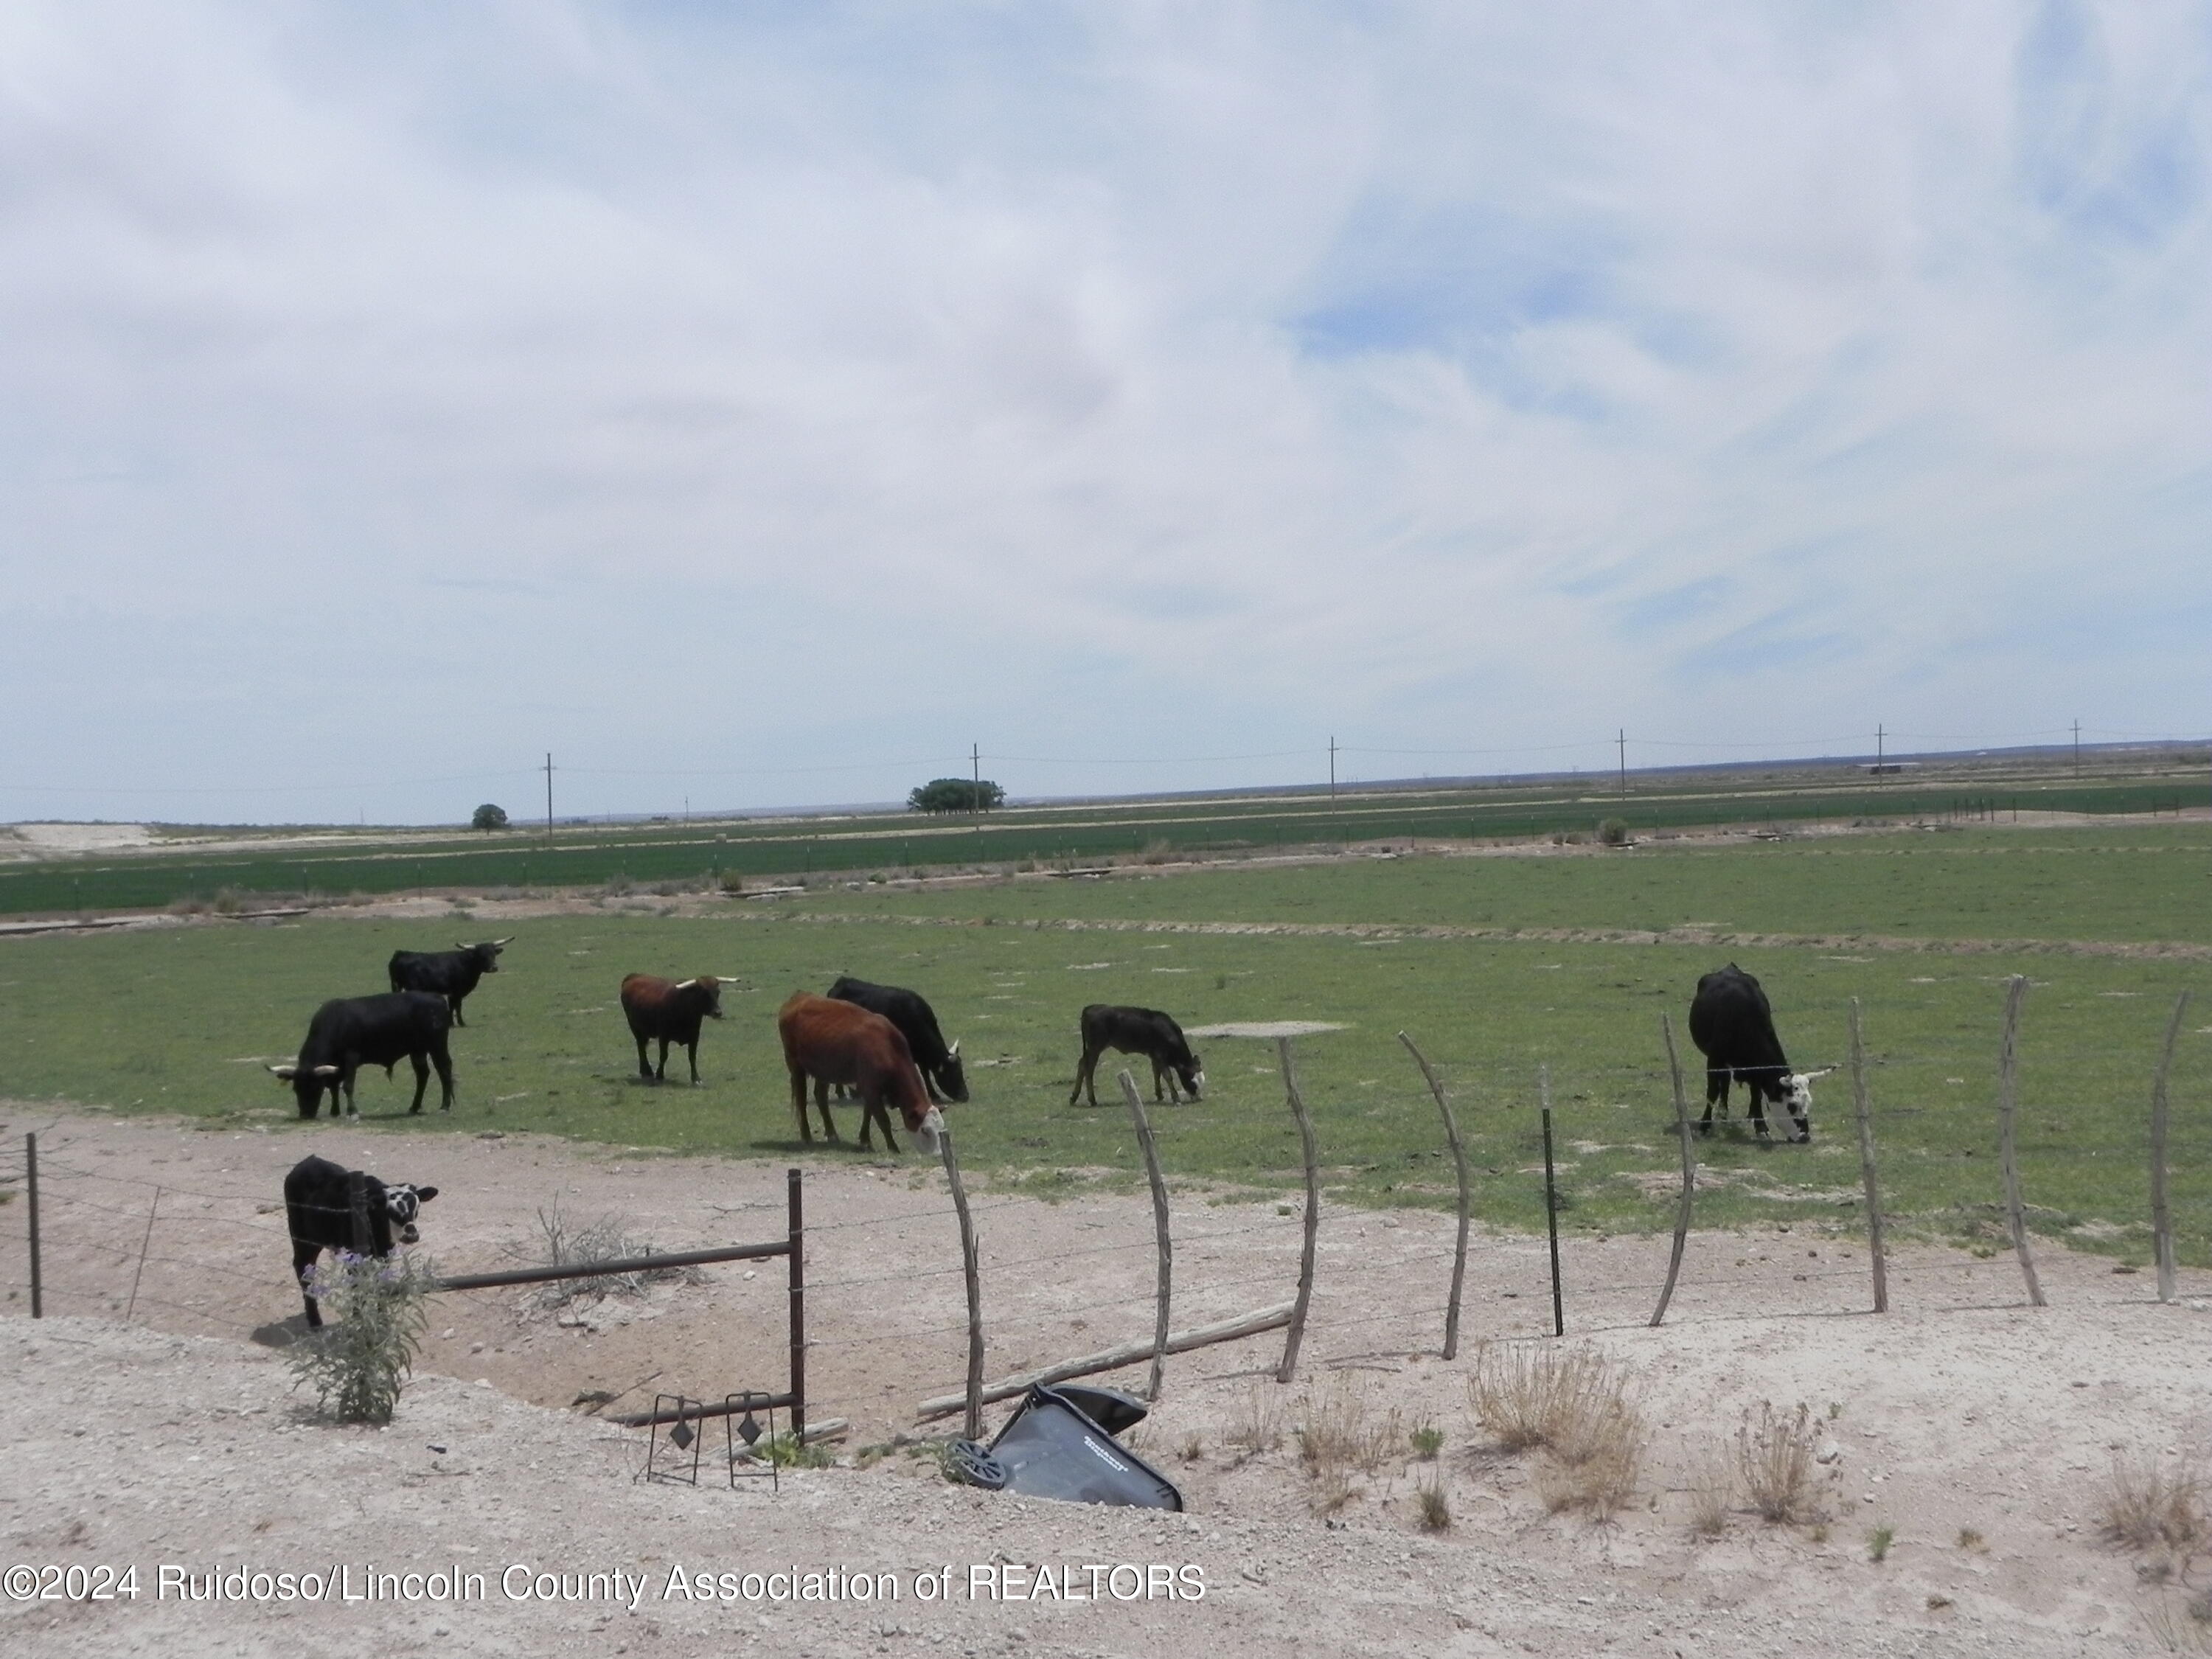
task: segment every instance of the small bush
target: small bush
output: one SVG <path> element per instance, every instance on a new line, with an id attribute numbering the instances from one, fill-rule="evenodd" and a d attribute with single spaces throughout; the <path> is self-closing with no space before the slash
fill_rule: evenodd
<path id="1" fill-rule="evenodd" d="M 1480 1422 L 1510 1449 L 1543 1449 L 1547 1458 L 1537 1472 L 1537 1489 L 1551 1511 L 1583 1508 L 1600 1520 L 1609 1519 L 1632 1498 L 1639 1478 L 1648 1434 L 1641 1414 L 1629 1399 L 1626 1378 L 1607 1356 L 1593 1349 L 1496 1348 L 1486 1344 L 1479 1352 L 1469 1383 L 1471 1408 Z"/>
<path id="2" fill-rule="evenodd" d="M 626 1234 L 627 1218 L 608 1215 L 580 1229 L 560 1212 L 557 1198 L 550 1208 L 538 1211 L 544 1253 L 530 1265 L 580 1267 L 654 1254 L 653 1243 Z M 560 1308 L 585 1295 L 635 1297 L 642 1295 L 649 1284 L 659 1282 L 704 1283 L 704 1274 L 696 1267 L 669 1267 L 550 1281 L 534 1287 L 534 1300 L 542 1308 Z"/>
<path id="3" fill-rule="evenodd" d="M 825 1446 L 802 1443 L 794 1433 L 787 1431 L 761 1437 L 749 1450 L 738 1452 L 736 1457 L 769 1462 L 781 1468 L 823 1468 L 834 1465 L 835 1456 Z"/>
<path id="4" fill-rule="evenodd" d="M 1395 1407 L 1377 1418 L 1362 1379 L 1340 1375 L 1325 1379 L 1304 1399 L 1302 1421 L 1295 1430 L 1301 1460 L 1310 1474 L 1321 1479 L 1338 1470 L 1374 1474 L 1403 1441 L 1399 1413 Z"/>
<path id="5" fill-rule="evenodd" d="M 226 915 L 237 915 L 244 908 L 244 896 L 237 890 L 226 886 L 217 890 L 212 902 L 212 908 L 216 914 Z"/>
<path id="6" fill-rule="evenodd" d="M 1983 1552 L 1986 1550 L 1986 1544 L 1984 1536 L 1978 1529 L 1972 1527 L 1964 1527 L 1960 1529 L 1956 1540 L 1957 1547 L 1961 1549 L 1974 1552 Z"/>
<path id="7" fill-rule="evenodd" d="M 1894 1539 L 1894 1528 L 1887 1525 L 1881 1525 L 1870 1529 L 1866 1536 L 1869 1559 L 1878 1564 L 1885 1560 Z"/>
<path id="8" fill-rule="evenodd" d="M 1416 1487 L 1417 1512 L 1421 1527 L 1426 1532 L 1442 1532 L 1449 1529 L 1453 1522 L 1449 1501 L 1439 1480 L 1422 1484 Z"/>
<path id="9" fill-rule="evenodd" d="M 1620 846 L 1627 844 L 1630 839 L 1630 828 L 1626 821 L 1618 817 L 1609 817 L 1601 822 L 1596 831 L 1599 842 L 1607 846 Z"/>
<path id="10" fill-rule="evenodd" d="M 1445 1442 L 1443 1431 L 1432 1425 L 1424 1425 L 1413 1430 L 1409 1438 L 1415 1456 L 1421 1461 L 1435 1461 Z"/>
<path id="11" fill-rule="evenodd" d="M 286 1350 L 295 1385 L 313 1387 L 320 1407 L 343 1422 L 389 1423 L 428 1322 L 426 1304 L 434 1274 L 406 1258 L 378 1259 L 340 1252 L 319 1261 L 310 1275 L 310 1292 L 337 1319 Z"/>
<path id="12" fill-rule="evenodd" d="M 1760 1402 L 1756 1419 L 1747 1409 L 1736 1433 L 1737 1469 L 1744 1491 L 1759 1514 L 1770 1522 L 1793 1523 L 1810 1517 L 1813 1507 L 1812 1490 L 1815 1452 L 1810 1409 L 1801 1402 L 1793 1412 L 1777 1415 L 1770 1401 Z"/>
<path id="13" fill-rule="evenodd" d="M 627 896 L 635 891 L 635 883 L 625 872 L 617 872 L 609 877 L 604 885 L 603 892 L 605 896 L 614 897 Z"/>
<path id="14" fill-rule="evenodd" d="M 2205 1536 L 2207 1521 L 2203 1477 L 2193 1464 L 2185 1460 L 2171 1470 L 2150 1460 L 2115 1454 L 2099 1519 L 2107 1540 L 2132 1548 L 2145 1549 L 2161 1545 L 2186 1553 Z"/>

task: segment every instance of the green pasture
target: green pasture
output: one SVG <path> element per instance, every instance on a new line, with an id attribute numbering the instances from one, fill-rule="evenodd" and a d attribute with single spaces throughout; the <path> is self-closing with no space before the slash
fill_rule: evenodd
<path id="1" fill-rule="evenodd" d="M 957 891 L 832 891 L 810 902 L 851 913 L 990 916 L 1002 921 L 1135 918 L 1219 922 L 1386 923 L 1407 926 L 1655 931 L 1701 925 L 1723 932 L 1972 940 L 2212 941 L 2212 826 L 2130 824 L 2027 830 L 1996 827 L 1817 838 L 1717 847 L 1686 840 L 1559 856 L 1364 858 L 1316 866 L 1208 869 L 1152 878 L 1123 871 L 1111 879 L 1028 881 Z"/>
<path id="2" fill-rule="evenodd" d="M 734 902 L 702 919 L 624 908 L 499 925 L 518 936 L 452 1040 L 461 1094 L 450 1118 L 428 1108 L 424 1127 L 544 1132 L 620 1146 L 787 1158 L 798 1148 L 773 1022 L 783 998 L 847 972 L 923 989 L 969 1060 L 975 1101 L 947 1113 L 967 1167 L 1035 1191 L 1136 1176 L 1127 1117 L 1107 1087 L 1099 1109 L 1067 1106 L 1080 1006 L 1103 1000 L 1166 1007 L 1187 1025 L 1290 1018 L 1341 1024 L 1296 1046 L 1333 1193 L 1359 1204 L 1449 1205 L 1454 1183 L 1434 1106 L 1394 1034 L 1409 1030 L 1444 1075 L 1468 1135 L 1480 1217 L 1521 1230 L 1543 1222 L 1535 1079 L 1550 1067 L 1565 1225 L 1607 1231 L 1668 1225 L 1675 1152 L 1661 1014 L 1674 1018 L 1697 1111 L 1702 1078 L 1680 1025 L 1697 975 L 1730 957 L 1765 981 L 1793 1062 L 1808 1068 L 1844 1060 L 1850 999 L 1863 1000 L 1887 1202 L 1912 1226 L 1950 1236 L 1983 1237 L 1996 1222 L 1996 1065 L 2006 975 L 2032 976 L 2021 1042 L 2022 1179 L 2039 1228 L 2142 1260 L 2147 1234 L 2147 1121 L 2151 1073 L 2175 993 L 2197 995 L 2174 1065 L 2173 1190 L 2184 1258 L 2212 1263 L 2212 963 L 2138 954 L 1945 950 L 1938 936 L 2205 944 L 2206 833 L 2137 828 L 2096 838 L 1927 836 L 1553 860 L 1430 859 L 921 894 L 838 891 L 776 907 Z M 382 990 L 387 954 L 491 932 L 465 919 L 405 922 L 325 914 L 277 923 L 206 922 L 163 931 L 0 940 L 0 1096 L 21 1103 L 65 1103 L 260 1125 L 313 1142 L 263 1061 L 288 1057 L 324 997 Z M 1296 1185 L 1297 1143 L 1267 1042 L 1206 1040 L 1206 1099 L 1154 1114 L 1171 1179 L 1243 1191 Z M 1818 1084 L 1814 1144 L 1759 1146 L 1737 1121 L 1705 1144 L 1704 1224 L 1777 1218 L 1856 1222 L 1857 1158 L 1842 1073 Z M 1526 939 L 1125 931 L 1065 925 L 1111 919 L 1467 922 L 1507 927 L 1656 927 L 1701 920 L 1730 930 L 1917 935 L 1925 949 L 1664 945 Z M 741 983 L 702 1044 L 702 1087 L 641 1085 L 615 990 L 627 972 L 733 974 Z M 363 1079 L 369 1121 L 402 1122 L 411 1078 Z"/>
<path id="3" fill-rule="evenodd" d="M 1568 785 L 1350 792 L 1335 802 L 1314 795 L 1103 803 L 993 811 L 980 824 L 902 813 L 561 829 L 550 838 L 520 827 L 495 836 L 349 832 L 323 844 L 63 858 L 0 865 L 0 914 L 25 915 L 159 908 L 231 894 L 301 896 L 594 886 L 611 882 L 694 887 L 828 874 L 1039 862 L 1079 864 L 1145 855 L 1250 854 L 1332 844 L 1593 835 L 1601 821 L 1617 818 L 1639 836 L 1689 826 L 1861 818 L 1953 824 L 2006 822 L 2014 810 L 2112 814 L 2166 812 L 2202 799 L 2203 781 L 2168 769 L 2081 781 L 2063 774 L 1874 780 L 1834 767 L 1825 771 L 1639 781 L 1637 792 L 1621 799 L 1595 780 Z"/>

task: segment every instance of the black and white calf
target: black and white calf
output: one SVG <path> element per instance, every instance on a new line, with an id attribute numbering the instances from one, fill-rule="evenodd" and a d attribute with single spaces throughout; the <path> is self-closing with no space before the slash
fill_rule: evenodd
<path id="1" fill-rule="evenodd" d="M 319 1328 L 323 1323 L 316 1301 L 308 1288 L 312 1267 L 325 1249 L 349 1250 L 356 1248 L 350 1189 L 355 1173 L 327 1159 L 310 1154 L 294 1167 L 284 1178 L 283 1193 L 293 1252 L 293 1270 L 301 1289 L 307 1326 Z M 422 1205 L 437 1195 L 437 1187 L 386 1182 L 374 1176 L 362 1174 L 370 1255 L 380 1260 L 390 1256 L 397 1226 L 398 1243 L 410 1244 L 420 1242 L 416 1223 Z"/>
<path id="2" fill-rule="evenodd" d="M 1177 1081 L 1193 1101 L 1198 1099 L 1205 1079 L 1202 1068 L 1177 1022 L 1162 1011 L 1131 1006 L 1091 1005 L 1083 1009 L 1080 1018 L 1082 1052 L 1068 1103 L 1071 1106 L 1088 1090 L 1090 1105 L 1096 1107 L 1095 1067 L 1105 1049 L 1146 1054 L 1152 1062 L 1155 1101 L 1162 1099 L 1162 1078 L 1165 1077 L 1168 1099 L 1176 1100 Z"/>
<path id="3" fill-rule="evenodd" d="M 1710 1134 L 1715 1104 L 1725 1110 L 1731 1082 L 1741 1081 L 1750 1095 L 1750 1116 L 1760 1139 L 1768 1135 L 1764 1108 L 1768 1102 L 1784 1108 L 1792 1121 L 1794 1141 L 1808 1142 L 1811 1138 L 1809 1082 L 1833 1067 L 1805 1074 L 1792 1071 L 1775 1031 L 1771 1005 L 1758 979 L 1732 963 L 1700 977 L 1688 1016 L 1691 1038 L 1707 1060 L 1706 1106 L 1699 1127 Z"/>

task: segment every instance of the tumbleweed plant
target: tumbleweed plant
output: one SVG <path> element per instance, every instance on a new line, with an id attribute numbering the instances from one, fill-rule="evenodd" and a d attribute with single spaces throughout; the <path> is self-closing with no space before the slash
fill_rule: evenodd
<path id="1" fill-rule="evenodd" d="M 1645 1421 L 1629 1397 L 1627 1376 L 1608 1358 L 1597 1350 L 1486 1346 L 1478 1353 L 1469 1381 L 1470 1407 L 1478 1421 L 1509 1449 L 1541 1449 L 1545 1457 L 1536 1474 L 1537 1489 L 1551 1511 L 1582 1508 L 1599 1520 L 1609 1519 L 1630 1501 L 1637 1488 L 1647 1439 Z"/>
<path id="2" fill-rule="evenodd" d="M 2207 1534 L 2204 1480 L 2196 1467 L 2185 1460 L 2171 1468 L 2148 1458 L 2114 1454 L 2098 1520 L 2108 1540 L 2139 1550 L 2162 1546 L 2187 1555 L 2201 1544 Z"/>
<path id="3" fill-rule="evenodd" d="M 435 1275 L 408 1257 L 378 1259 L 343 1251 L 320 1260 L 310 1273 L 310 1293 L 337 1318 L 286 1350 L 295 1385 L 313 1388 L 320 1407 L 341 1422 L 388 1423 L 392 1419 L 427 1323 L 427 1302 Z"/>

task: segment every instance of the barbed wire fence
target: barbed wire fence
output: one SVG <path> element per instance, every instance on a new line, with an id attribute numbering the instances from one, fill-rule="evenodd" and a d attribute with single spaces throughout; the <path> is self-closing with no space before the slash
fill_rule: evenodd
<path id="1" fill-rule="evenodd" d="M 1553 1292 L 1570 1334 L 1645 1326 L 1667 1285 L 1668 1236 L 1562 1237 L 1554 1281 L 1543 1237 L 1486 1236 L 1445 1247 L 1429 1228 L 1330 1228 L 1309 1152 L 1308 1195 L 1227 1206 L 1159 1193 L 1153 1209 L 1102 1200 L 1079 1223 L 1097 1242 L 1046 1250 L 1025 1237 L 1018 1182 L 969 1203 L 977 1294 L 970 1300 L 948 1178 L 917 1175 L 916 1201 L 809 1218 L 800 1267 L 816 1307 L 795 1351 L 816 1401 L 880 1399 L 929 1377 L 959 1378 L 978 1323 L 993 1385 L 976 1372 L 977 1395 L 1048 1372 L 1068 1377 L 1155 1365 L 1172 1353 L 1310 1323 L 1327 1345 L 1308 1370 L 1457 1349 L 1470 1247 L 1482 1253 L 1489 1301 L 1468 1322 L 1480 1340 L 1551 1336 Z M 1665 1317 L 1679 1322 L 1829 1316 L 1891 1307 L 1936 1313 L 2032 1303 L 2024 1264 L 2043 1240 L 2086 1235 L 2148 1258 L 2157 1281 L 2121 1260 L 2100 1296 L 2074 1274 L 2060 1296 L 2122 1304 L 2174 1297 L 2175 1206 L 2157 1171 L 2212 1168 L 2212 1129 L 2201 1109 L 2173 1112 L 2167 1083 L 2187 996 L 2162 1020 L 2164 1047 L 2142 1056 L 2142 1111 L 2069 1118 L 2047 1080 L 2014 1063 L 2011 1181 L 2006 1180 L 2001 1111 L 2007 1089 L 1966 1089 L 2003 1071 L 2004 1026 L 1997 1018 L 1917 1042 L 1909 1060 L 1972 1103 L 1894 1099 L 1885 1089 L 1879 1019 L 1856 1013 L 1852 1061 L 1828 1087 L 1853 1103 L 1817 1119 L 1822 1133 L 1849 1146 L 1864 1093 L 1867 1156 L 1856 1189 L 1793 1188 L 1807 1221 L 1747 1224 L 1698 1212 L 1720 1196 L 1783 1191 L 1759 1182 L 1754 1152 L 1739 1121 L 1723 1120 L 1706 1138 L 1689 1125 L 1692 1226 Z M 221 1181 L 119 1170 L 52 1124 L 0 1148 L 0 1297 L 198 1334 L 269 1341 L 273 1286 L 289 1290 L 290 1231 L 276 1194 L 227 1189 Z M 1896 1257 L 1875 1225 L 1897 1219 L 1883 1171 L 1905 1158 L 1941 1163 L 1948 1206 L 1934 1219 L 1965 1248 Z M 1455 1065 L 1427 1060 L 1407 1038 L 1420 1077 L 1404 1094 L 1456 1162 L 1467 1151 L 1452 1114 Z M 2039 1200 L 2035 1177 L 2064 1158 L 2086 1177 L 2093 1219 Z M 1297 1346 L 1287 1340 L 1283 1364 L 1242 1352 L 1227 1375 L 1295 1376 Z M 2004 991 L 2014 1033 L 2033 1017 L 2034 998 L 2013 979 Z M 1938 1115 L 1949 1138 L 1901 1148 L 1899 1131 Z M 38 1188 L 36 1269 L 26 1251 L 33 1145 Z M 1178 1130 L 1172 1113 L 1155 1125 L 1164 1166 L 1173 1168 Z M 235 1266 L 240 1241 L 269 1259 L 266 1272 Z M 1620 1271 L 1624 1252 L 1649 1249 L 1650 1272 Z M 1458 1209 L 1466 1224 L 1484 1219 L 1465 1184 Z M 1280 1054 L 1286 1097 L 1297 1095 L 1286 1039 Z M 765 1200 L 717 1207 L 720 1218 L 769 1206 Z M 1792 1297 L 1761 1299 L 1786 1273 Z M 489 1287 L 451 1292 L 471 1301 L 500 1294 Z M 1684 1055 L 1687 1096 L 1699 1056 Z M 1281 1301 L 1304 1279 L 1304 1307 Z M 1493 1100 L 1503 1090 L 1495 1075 L 1479 1079 Z M 1924 1205 L 1905 1218 L 1925 1231 Z"/>

